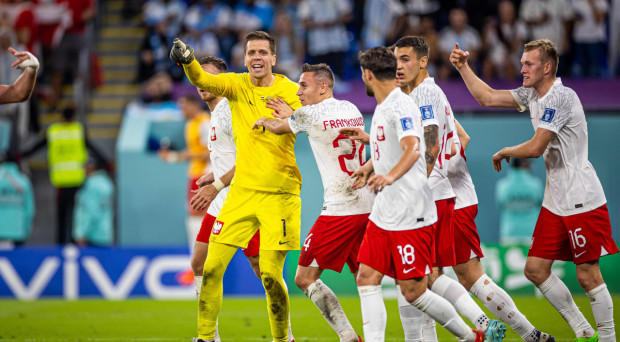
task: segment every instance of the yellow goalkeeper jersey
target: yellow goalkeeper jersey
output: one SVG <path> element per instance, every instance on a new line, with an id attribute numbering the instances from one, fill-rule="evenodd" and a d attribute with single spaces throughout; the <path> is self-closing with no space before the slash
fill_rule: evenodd
<path id="1" fill-rule="evenodd" d="M 233 136 L 237 151 L 236 158 L 236 169 L 233 182 L 236 186 L 263 191 L 294 194 L 299 195 L 301 186 L 301 176 L 295 158 L 294 148 L 296 136 L 291 133 L 277 135 L 261 129 L 251 130 L 254 123 L 263 116 L 272 117 L 273 110 L 266 107 L 265 99 L 280 97 L 295 110 L 302 106 L 296 94 L 298 85 L 282 75 L 274 74 L 275 79 L 272 85 L 268 87 L 255 87 L 251 82 L 249 73 L 224 73 L 217 75 L 209 74 L 203 70 L 198 62 L 194 60 L 189 64 L 184 65 L 185 72 L 192 84 L 217 96 L 222 96 L 228 99 L 232 115 Z"/>

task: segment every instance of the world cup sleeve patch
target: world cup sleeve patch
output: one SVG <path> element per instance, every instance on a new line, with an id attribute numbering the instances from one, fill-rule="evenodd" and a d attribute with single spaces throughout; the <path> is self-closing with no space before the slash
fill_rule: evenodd
<path id="1" fill-rule="evenodd" d="M 549 123 L 553 120 L 556 110 L 554 109 L 549 108 L 545 108 L 544 112 L 541 119 L 543 121 Z"/>
<path id="2" fill-rule="evenodd" d="M 400 119 L 401 124 L 403 131 L 407 131 L 408 130 L 413 129 L 413 121 L 411 117 L 405 117 Z"/>
<path id="3" fill-rule="evenodd" d="M 433 108 L 432 110 L 432 105 L 429 105 L 420 107 L 420 108 L 423 120 L 433 119 L 434 117 Z"/>

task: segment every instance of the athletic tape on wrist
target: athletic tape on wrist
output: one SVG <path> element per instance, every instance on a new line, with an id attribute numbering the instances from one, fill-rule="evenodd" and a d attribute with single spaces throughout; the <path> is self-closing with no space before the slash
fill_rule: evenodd
<path id="1" fill-rule="evenodd" d="M 219 179 L 217 179 L 212 183 L 216 190 L 221 191 L 225 186 L 225 184 Z"/>

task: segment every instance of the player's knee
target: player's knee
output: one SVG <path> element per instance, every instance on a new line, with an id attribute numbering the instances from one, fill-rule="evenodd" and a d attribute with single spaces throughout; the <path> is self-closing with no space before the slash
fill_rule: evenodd
<path id="1" fill-rule="evenodd" d="M 203 267 L 203 272 L 202 270 L 203 277 L 205 280 L 209 282 L 216 281 L 221 278 L 223 278 L 223 271 L 226 271 L 221 269 L 221 267 L 217 267 L 213 265 L 209 265 L 208 263 L 205 263 Z"/>
<path id="2" fill-rule="evenodd" d="M 266 292 L 270 293 L 273 291 L 277 292 L 283 290 L 282 286 L 283 282 L 282 274 L 278 274 L 267 269 L 262 269 L 260 273 L 260 277 Z"/>
<path id="3" fill-rule="evenodd" d="M 361 286 L 376 285 L 380 284 L 381 279 L 375 279 L 375 277 L 371 272 L 367 272 L 363 270 L 358 271 L 358 272 L 356 280 L 357 286 Z"/>
<path id="4" fill-rule="evenodd" d="M 295 277 L 295 285 L 303 291 L 305 291 L 314 281 L 306 275 L 298 273 Z"/>
<path id="5" fill-rule="evenodd" d="M 403 296 L 408 303 L 412 303 L 419 298 L 424 291 L 425 289 L 421 291 L 413 287 L 408 287 L 401 284 L 400 288 Z"/>
<path id="6" fill-rule="evenodd" d="M 192 258 L 191 263 L 191 267 L 194 275 L 202 275 L 203 273 L 204 264 L 204 260 L 202 260 L 194 255 Z"/>
<path id="7" fill-rule="evenodd" d="M 541 284 L 549 277 L 550 273 L 548 271 L 538 268 L 540 267 L 535 267 L 526 263 L 525 269 L 524 270 L 524 274 L 528 280 L 532 282 L 533 284 L 537 286 Z"/>

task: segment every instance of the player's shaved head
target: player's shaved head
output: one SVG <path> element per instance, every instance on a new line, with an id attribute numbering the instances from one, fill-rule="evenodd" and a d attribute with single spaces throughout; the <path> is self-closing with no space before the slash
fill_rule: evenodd
<path id="1" fill-rule="evenodd" d="M 374 47 L 364 51 L 359 52 L 358 57 L 362 68 L 371 71 L 377 80 L 382 81 L 392 80 L 396 78 L 397 62 L 396 58 L 393 52 L 386 47 Z"/>
<path id="2" fill-rule="evenodd" d="M 539 39 L 525 44 L 524 48 L 524 52 L 529 52 L 534 50 L 538 50 L 540 55 L 541 61 L 543 64 L 550 63 L 552 64 L 552 70 L 551 75 L 555 76 L 557 71 L 559 60 L 559 56 L 557 50 L 552 41 L 545 39 Z"/>
<path id="3" fill-rule="evenodd" d="M 302 73 L 311 72 L 313 73 L 313 77 L 320 83 L 325 82 L 327 83 L 329 88 L 333 89 L 335 81 L 335 78 L 330 66 L 324 63 L 315 64 L 314 65 L 308 64 L 303 64 L 302 69 Z"/>
<path id="4" fill-rule="evenodd" d="M 227 66 L 226 62 L 222 59 L 214 56 L 206 56 L 199 58 L 198 61 L 200 65 L 212 65 L 221 73 L 226 72 L 227 70 Z"/>
<path id="5" fill-rule="evenodd" d="M 415 36 L 406 36 L 401 38 L 393 45 L 394 47 L 393 52 L 395 48 L 411 47 L 416 54 L 418 60 L 423 57 L 429 57 L 430 49 L 427 43 L 423 37 Z"/>
<path id="6" fill-rule="evenodd" d="M 249 42 L 255 40 L 265 40 L 269 42 L 269 46 L 271 53 L 271 54 L 276 55 L 276 46 L 274 38 L 268 33 L 263 31 L 254 31 L 249 33 L 246 37 L 244 45 L 244 53 L 247 47 L 248 43 Z"/>

